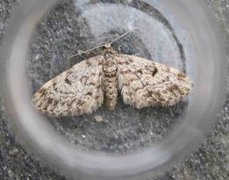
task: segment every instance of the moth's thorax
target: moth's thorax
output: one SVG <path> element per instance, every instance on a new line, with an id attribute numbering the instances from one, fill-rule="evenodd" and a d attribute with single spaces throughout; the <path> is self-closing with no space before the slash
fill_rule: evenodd
<path id="1" fill-rule="evenodd" d="M 116 76 L 117 70 L 116 62 L 115 57 L 116 54 L 112 52 L 108 51 L 106 51 L 104 55 L 103 70 L 103 71 L 105 75 L 106 76 L 110 77 L 112 76 Z"/>

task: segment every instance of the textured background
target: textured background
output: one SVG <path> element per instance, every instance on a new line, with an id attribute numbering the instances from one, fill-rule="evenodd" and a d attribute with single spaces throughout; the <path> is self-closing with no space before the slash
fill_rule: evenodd
<path id="1" fill-rule="evenodd" d="M 229 179 L 229 106 L 229 102 L 228 100 L 229 90 L 227 85 L 227 96 L 225 104 L 221 111 L 220 115 L 218 116 L 218 120 L 213 126 L 206 140 L 198 149 L 194 150 L 192 154 L 187 157 L 184 162 L 172 167 L 170 170 L 158 177 L 158 179 Z M 8 177 L 19 179 L 30 179 L 34 178 L 49 179 L 66 179 L 58 174 L 57 174 L 50 169 L 46 167 L 41 166 L 37 160 L 32 155 L 27 152 L 16 142 L 14 137 L 7 124 L 7 118 L 2 100 L 0 100 L 0 173 L 0 179 L 8 179 Z M 205 0 L 211 10 L 221 25 L 224 31 L 225 31 L 229 34 L 229 0 Z M 20 2 L 19 0 L 1 0 L 0 5 L 0 44 L 4 37 L 4 33 L 8 20 Z"/>

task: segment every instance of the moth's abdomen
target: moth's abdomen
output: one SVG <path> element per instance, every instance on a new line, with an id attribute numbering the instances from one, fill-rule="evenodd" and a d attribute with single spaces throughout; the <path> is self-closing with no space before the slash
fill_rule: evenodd
<path id="1" fill-rule="evenodd" d="M 118 84 L 116 75 L 113 77 L 107 77 L 105 76 L 103 80 L 103 85 L 105 97 L 105 103 L 106 107 L 110 110 L 114 110 L 117 102 L 118 91 L 118 87 L 117 89 Z"/>

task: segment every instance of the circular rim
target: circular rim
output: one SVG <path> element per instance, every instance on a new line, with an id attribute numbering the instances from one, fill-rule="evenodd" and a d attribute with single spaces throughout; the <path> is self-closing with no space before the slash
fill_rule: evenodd
<path id="1" fill-rule="evenodd" d="M 104 155 L 93 153 L 87 153 L 79 151 L 71 144 L 67 142 L 54 131 L 48 123 L 34 112 L 29 102 L 28 92 L 25 90 L 26 84 L 26 78 L 21 76 L 25 73 L 25 64 L 26 54 L 33 29 L 45 13 L 59 1 L 57 0 L 23 0 L 17 12 L 10 22 L 4 45 L 2 52 L 4 59 L 3 64 L 4 70 L 2 70 L 2 87 L 4 87 L 4 96 L 8 105 L 8 110 L 11 115 L 12 121 L 18 133 L 25 144 L 29 144 L 35 153 L 63 172 L 74 177 L 85 176 L 102 179 L 124 177 L 131 177 L 155 172 L 158 170 L 164 169 L 173 162 L 176 161 L 191 151 L 191 149 L 203 139 L 204 134 L 211 124 L 220 105 L 212 103 L 219 101 L 219 97 L 223 98 L 223 89 L 215 89 L 215 92 L 211 91 L 209 95 L 214 94 L 210 102 L 206 102 L 206 107 L 199 108 L 195 100 L 189 110 L 197 113 L 188 115 L 183 122 L 171 136 L 163 142 L 150 148 L 134 153 L 120 156 L 110 155 Z M 214 45 L 215 51 L 211 53 L 217 53 L 219 58 L 214 64 L 207 67 L 209 72 L 213 72 L 205 79 L 217 87 L 222 87 L 224 76 L 223 61 L 224 53 L 222 49 L 219 49 L 220 45 L 217 39 Z M 172 8 L 178 8 L 171 2 L 165 2 Z M 186 2 L 176 2 L 182 7 L 187 5 Z M 197 16 L 202 13 L 200 8 L 195 11 Z M 213 76 L 216 70 L 222 73 L 218 76 Z M 199 2 L 193 1 L 192 3 L 197 6 Z M 217 27 L 211 32 L 218 32 Z M 206 19 L 201 19 L 207 23 L 207 16 Z M 24 10 L 25 4 L 28 8 Z"/>

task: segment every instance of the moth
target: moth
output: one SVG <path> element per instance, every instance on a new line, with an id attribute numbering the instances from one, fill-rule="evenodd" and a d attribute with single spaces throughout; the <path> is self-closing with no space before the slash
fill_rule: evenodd
<path id="1" fill-rule="evenodd" d="M 171 106 L 182 100 L 182 98 L 188 95 L 192 88 L 193 84 L 190 78 L 184 73 L 172 67 L 166 65 L 151 61 L 147 59 L 133 55 L 122 54 L 116 51 L 112 48 L 111 43 L 108 43 L 103 46 L 103 50 L 101 54 L 90 58 L 78 63 L 69 69 L 45 83 L 34 95 L 32 101 L 36 108 L 40 111 L 56 117 L 71 116 L 78 116 L 96 111 L 104 103 L 109 110 L 114 110 L 117 102 L 117 98 L 119 94 L 121 95 L 124 103 L 131 105 L 138 109 L 146 107 L 165 106 Z"/>

